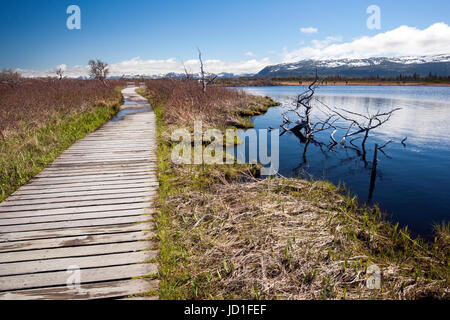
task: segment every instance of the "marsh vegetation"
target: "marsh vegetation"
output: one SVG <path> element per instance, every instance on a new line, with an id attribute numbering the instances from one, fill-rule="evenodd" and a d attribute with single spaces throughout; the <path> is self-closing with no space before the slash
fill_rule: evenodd
<path id="1" fill-rule="evenodd" d="M 26 182 L 51 162 L 63 151 L 80 138 L 91 132 L 108 120 L 116 113 L 122 99 L 120 92 L 117 88 L 123 84 L 115 82 L 110 86 L 105 86 L 101 81 L 92 80 L 24 79 L 19 76 L 12 82 L 0 84 L 0 201 Z"/>
<path id="2" fill-rule="evenodd" d="M 448 298 L 449 262 L 449 229 L 447 224 L 437 225 L 433 241 L 427 242 L 411 236 L 407 228 L 388 222 L 378 207 L 361 206 L 354 196 L 328 182 L 281 178 L 257 179 L 258 165 L 176 165 L 169 160 L 173 144 L 168 133 L 176 127 L 193 127 L 193 120 L 204 120 L 209 126 L 222 130 L 237 123 L 242 124 L 248 123 L 247 116 L 273 105 L 273 100 L 262 107 L 251 96 L 239 91 L 210 87 L 205 94 L 199 82 L 188 80 L 147 80 L 147 88 L 139 91 L 151 101 L 158 118 L 158 152 L 160 189 L 157 222 L 160 247 L 160 296 L 164 299 L 395 299 Z M 382 271 L 382 287 L 376 290 L 370 289 L 366 284 L 374 265 Z"/>

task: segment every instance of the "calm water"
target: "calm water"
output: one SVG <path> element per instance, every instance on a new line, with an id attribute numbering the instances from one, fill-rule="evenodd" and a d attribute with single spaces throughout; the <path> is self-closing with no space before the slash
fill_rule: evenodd
<path id="1" fill-rule="evenodd" d="M 351 111 L 362 113 L 366 111 L 388 110 L 398 107 L 403 108 L 394 114 L 389 122 L 371 132 L 371 136 L 366 145 L 367 153 L 366 164 L 356 151 L 337 146 L 331 151 L 323 152 L 317 145 L 309 144 L 305 157 L 303 155 L 305 146 L 294 134 L 289 132 L 280 137 L 280 166 L 279 173 L 284 176 L 312 177 L 331 181 L 336 184 L 344 183 L 351 192 L 356 193 L 361 201 L 378 204 L 392 216 L 392 220 L 397 221 L 424 236 L 429 236 L 432 230 L 432 224 L 450 220 L 450 87 L 420 87 L 324 86 L 317 89 L 315 97 L 330 106 L 341 107 Z M 256 128 L 278 128 L 282 121 L 281 113 L 295 101 L 296 95 L 307 88 L 306 87 L 251 87 L 242 89 L 253 94 L 270 96 L 283 105 L 271 109 L 264 115 L 253 118 Z M 369 192 L 373 153 L 375 143 L 382 145 L 390 139 L 395 141 L 384 148 L 386 155 L 379 153 L 375 187 L 370 202 Z M 330 142 L 329 133 L 315 135 L 316 139 L 326 143 Z M 320 116 L 320 105 L 315 103 L 316 108 L 313 114 L 313 119 Z M 406 137 L 405 147 L 401 142 Z"/>

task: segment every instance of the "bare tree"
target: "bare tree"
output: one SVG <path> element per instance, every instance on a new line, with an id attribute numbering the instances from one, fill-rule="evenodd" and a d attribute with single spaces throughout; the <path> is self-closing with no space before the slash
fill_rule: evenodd
<path id="1" fill-rule="evenodd" d="M 56 74 L 59 78 L 59 80 L 62 80 L 64 76 L 64 70 L 61 68 L 57 68 L 56 70 Z"/>
<path id="2" fill-rule="evenodd" d="M 318 86 L 318 79 L 317 74 L 314 80 L 308 87 L 308 90 L 298 95 L 296 100 L 295 107 L 290 109 L 282 115 L 284 121 L 282 127 L 284 130 L 289 131 L 304 132 L 305 139 L 312 138 L 314 134 L 313 129 L 311 125 L 311 114 L 312 108 L 311 101 L 316 89 Z M 295 113 L 298 117 L 300 119 L 295 127 L 291 129 L 286 129 L 285 125 L 291 123 L 287 116 L 289 112 Z"/>
<path id="3" fill-rule="evenodd" d="M 21 82 L 22 78 L 21 74 L 18 72 L 16 72 L 11 69 L 3 69 L 0 73 L 0 83 L 2 83 L 10 86 L 13 87 L 17 85 Z"/>
<path id="4" fill-rule="evenodd" d="M 187 79 L 192 79 L 193 77 L 191 73 L 189 72 L 188 71 L 183 60 L 181 62 L 183 66 L 185 75 L 186 80 Z"/>
<path id="5" fill-rule="evenodd" d="M 102 81 L 105 85 L 107 85 L 105 81 L 109 73 L 109 71 L 108 64 L 98 59 L 96 61 L 94 60 L 90 60 L 89 63 L 89 69 L 90 67 L 89 75 L 94 79 Z"/>
<path id="6" fill-rule="evenodd" d="M 283 130 L 281 136 L 288 132 L 292 132 L 305 146 L 303 156 L 304 161 L 306 164 L 306 154 L 309 143 L 313 143 L 324 152 L 333 150 L 334 147 L 339 144 L 346 148 L 354 150 L 367 166 L 366 155 L 366 150 L 365 146 L 370 132 L 390 120 L 392 115 L 402 108 L 395 108 L 385 112 L 379 110 L 375 113 L 371 113 L 368 109 L 366 114 L 355 112 L 341 108 L 331 107 L 327 105 L 314 96 L 315 90 L 318 86 L 320 82 L 316 71 L 316 76 L 313 82 L 308 86 L 308 90 L 298 95 L 293 107 L 288 109 L 282 114 L 283 122 L 280 126 Z M 321 109 L 320 110 L 324 116 L 315 118 L 313 121 L 311 115 L 313 108 L 313 101 L 318 102 L 321 106 L 325 107 L 325 111 Z M 329 131 L 331 140 L 328 144 L 316 139 L 314 135 L 323 131 Z M 287 115 L 294 114 L 296 117 L 295 125 L 290 127 L 292 122 Z M 392 139 L 381 146 L 375 147 L 384 154 L 383 148 L 392 142 Z M 362 138 L 361 147 L 356 146 L 353 142 Z M 339 131 L 342 135 L 341 138 L 334 137 Z"/>
<path id="7" fill-rule="evenodd" d="M 215 80 L 217 77 L 217 75 L 213 75 L 206 72 L 205 72 L 203 63 L 202 58 L 202 54 L 199 48 L 197 48 L 199 53 L 200 73 L 201 79 L 200 79 L 202 86 L 202 90 L 205 94 L 208 85 L 213 84 Z"/>

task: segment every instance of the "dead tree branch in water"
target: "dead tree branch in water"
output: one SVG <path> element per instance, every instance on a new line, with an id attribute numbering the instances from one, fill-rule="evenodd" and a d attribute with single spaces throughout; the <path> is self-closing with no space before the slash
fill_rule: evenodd
<path id="1" fill-rule="evenodd" d="M 378 111 L 373 114 L 368 110 L 365 114 L 356 112 L 342 108 L 335 107 L 331 107 L 313 96 L 320 82 L 316 72 L 315 78 L 306 91 L 298 95 L 293 107 L 282 114 L 283 122 L 280 126 L 283 130 L 281 136 L 288 132 L 292 132 L 305 146 L 304 153 L 306 154 L 307 146 L 311 143 L 321 148 L 322 152 L 324 147 L 327 147 L 328 151 L 332 151 L 336 145 L 340 144 L 342 147 L 354 150 L 367 166 L 368 162 L 366 160 L 366 150 L 365 146 L 371 131 L 381 126 L 390 120 L 393 114 L 402 108 L 397 108 L 384 112 Z M 318 132 L 329 131 L 330 141 L 328 144 L 317 140 L 315 136 Z M 312 111 L 316 108 L 323 113 L 326 117 L 312 119 Z M 394 141 L 390 140 L 376 149 L 384 153 L 383 148 Z M 317 102 L 326 109 L 325 111 L 313 105 L 313 102 Z M 294 114 L 298 119 L 294 121 L 288 118 L 288 114 Z M 357 146 L 354 141 L 361 139 L 361 145 Z M 295 126 L 288 128 L 294 122 Z M 342 137 L 336 137 L 340 133 Z M 305 160 L 305 154 L 302 156 Z"/>

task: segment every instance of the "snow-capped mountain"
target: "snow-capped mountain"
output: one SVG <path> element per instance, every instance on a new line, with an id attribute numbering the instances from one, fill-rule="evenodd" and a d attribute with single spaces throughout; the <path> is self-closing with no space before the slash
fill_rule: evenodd
<path id="1" fill-rule="evenodd" d="M 266 67 L 258 73 L 258 76 L 272 77 L 281 76 L 304 76 L 313 75 L 317 69 L 320 76 L 326 76 L 339 75 L 347 77 L 365 77 L 372 76 L 389 77 L 401 75 L 411 75 L 416 73 L 424 77 L 430 73 L 445 76 L 450 76 L 450 54 L 440 54 L 442 55 L 425 56 L 413 57 L 415 56 L 397 57 L 391 58 L 379 57 L 359 59 L 312 59 L 291 63 L 287 63 Z"/>

